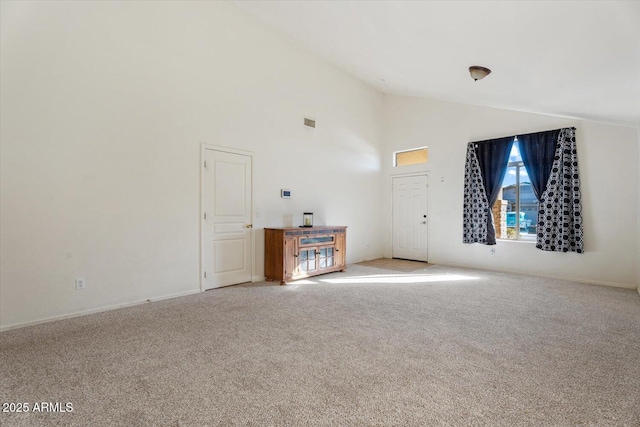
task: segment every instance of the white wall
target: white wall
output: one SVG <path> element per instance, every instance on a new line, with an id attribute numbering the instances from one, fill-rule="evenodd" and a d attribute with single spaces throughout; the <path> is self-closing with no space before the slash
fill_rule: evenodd
<path id="1" fill-rule="evenodd" d="M 428 170 L 430 186 L 429 261 L 435 263 L 535 274 L 631 288 L 636 288 L 638 281 L 638 226 L 638 135 L 635 129 L 554 117 L 399 96 L 386 96 L 384 138 L 388 143 L 383 160 L 383 173 L 385 177 L 385 223 L 390 225 L 390 174 Z M 586 254 L 542 252 L 531 243 L 499 241 L 496 246 L 462 244 L 462 217 L 464 166 L 467 142 L 558 128 L 576 126 L 581 176 Z M 408 168 L 391 168 L 392 151 L 427 145 L 429 149 L 429 161 L 427 165 Z M 390 256 L 390 226 L 388 228 L 385 245 L 386 255 Z M 496 248 L 496 255 L 491 255 L 490 248 Z"/>
<path id="2" fill-rule="evenodd" d="M 316 223 L 348 225 L 348 263 L 381 256 L 384 247 L 375 230 L 382 228 L 380 171 L 382 94 L 312 56 L 232 6 L 221 2 L 2 2 L 1 109 L 1 249 L 0 328 L 164 297 L 199 291 L 199 248 L 200 150 L 202 142 L 255 152 L 255 208 L 261 211 L 255 223 L 257 277 L 263 276 L 263 227 L 299 224 L 303 211 L 314 211 Z M 305 114 L 318 120 L 315 132 L 302 126 Z M 289 201 L 279 198 L 281 187 L 292 189 L 294 196 Z M 74 279 L 84 277 L 88 288 L 76 292 Z"/>

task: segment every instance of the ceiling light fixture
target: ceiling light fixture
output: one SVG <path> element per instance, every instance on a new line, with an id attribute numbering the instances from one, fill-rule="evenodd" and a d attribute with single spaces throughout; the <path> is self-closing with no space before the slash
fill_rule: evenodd
<path id="1" fill-rule="evenodd" d="M 480 80 L 484 78 L 491 73 L 491 70 L 487 68 L 479 66 L 470 66 L 469 69 L 470 74 L 474 81 Z"/>

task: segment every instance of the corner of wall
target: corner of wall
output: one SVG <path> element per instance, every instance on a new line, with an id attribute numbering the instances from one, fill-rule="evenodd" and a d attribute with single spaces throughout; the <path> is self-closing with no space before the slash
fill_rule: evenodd
<path id="1" fill-rule="evenodd" d="M 637 178 L 638 198 L 637 220 L 638 222 L 638 253 L 640 256 L 640 122 L 636 130 L 637 132 L 637 142 L 638 164 L 638 174 Z M 637 276 L 637 289 L 639 295 L 640 293 L 640 268 L 638 268 Z"/>

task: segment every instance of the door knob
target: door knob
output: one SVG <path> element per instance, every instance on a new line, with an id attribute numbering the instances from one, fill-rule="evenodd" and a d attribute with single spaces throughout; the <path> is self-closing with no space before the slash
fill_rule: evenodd
<path id="1" fill-rule="evenodd" d="M 243 227 L 248 228 L 252 228 L 252 224 L 247 224 Z"/>

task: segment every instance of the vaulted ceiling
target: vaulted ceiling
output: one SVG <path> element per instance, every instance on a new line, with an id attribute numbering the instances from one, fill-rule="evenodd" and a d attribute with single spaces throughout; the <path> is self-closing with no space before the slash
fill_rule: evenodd
<path id="1" fill-rule="evenodd" d="M 385 93 L 432 98 L 457 102 L 584 119 L 640 127 L 640 1 L 271 1 L 235 1 L 236 5 L 315 54 Z M 490 68 L 492 72 L 486 79 L 475 82 L 469 77 L 468 68 L 472 64 Z"/>

